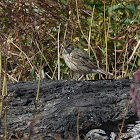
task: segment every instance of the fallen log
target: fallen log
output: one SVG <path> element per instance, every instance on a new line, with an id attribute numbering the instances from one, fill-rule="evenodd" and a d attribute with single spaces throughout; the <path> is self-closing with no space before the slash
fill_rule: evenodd
<path id="1" fill-rule="evenodd" d="M 86 139 L 86 135 L 90 130 L 95 129 L 101 129 L 105 131 L 109 136 L 111 132 L 119 133 L 122 122 L 125 116 L 125 121 L 125 125 L 133 123 L 137 120 L 137 118 L 132 111 L 131 103 L 129 105 L 130 94 L 130 84 L 133 81 L 127 78 L 112 80 L 86 81 L 64 80 L 59 81 L 46 79 L 41 81 L 39 95 L 39 99 L 37 105 L 36 117 L 33 118 L 34 111 L 35 107 L 35 102 L 38 86 L 38 81 L 29 81 L 13 83 L 8 83 L 8 92 L 9 96 L 7 97 L 8 103 L 7 119 L 8 135 L 9 139 L 16 137 L 20 139 L 29 139 L 29 135 L 31 135 L 31 139 L 58 140 L 81 139 Z M 3 110 L 3 116 L 1 119 L 0 131 L 1 137 L 4 135 L 5 121 L 5 115 Z M 129 106 L 128 110 L 125 109 Z M 125 112 L 127 111 L 126 117 Z M 125 128 L 123 130 L 125 133 Z"/>

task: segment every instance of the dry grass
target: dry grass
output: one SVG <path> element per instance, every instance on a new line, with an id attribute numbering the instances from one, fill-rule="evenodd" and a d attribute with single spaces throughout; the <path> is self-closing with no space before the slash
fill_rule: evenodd
<path id="1" fill-rule="evenodd" d="M 112 3 L 104 3 L 100 2 L 100 9 L 97 3 L 92 4 L 90 3 L 85 4 L 85 3 L 81 1 L 69 2 L 61 2 L 55 1 L 49 5 L 49 2 L 44 2 L 43 0 L 39 1 L 33 1 L 34 5 L 30 2 L 16 3 L 11 4 L 7 2 L 4 3 L 0 2 L 2 16 L 1 21 L 0 27 L 1 31 L 2 61 L 5 56 L 8 60 L 7 67 L 7 73 L 8 79 L 16 81 L 27 80 L 36 80 L 39 76 L 41 49 L 42 46 L 43 48 L 42 54 L 43 52 L 42 68 L 45 67 L 47 72 L 47 77 L 53 79 L 59 79 L 72 78 L 69 74 L 69 70 L 63 60 L 61 58 L 58 64 L 59 59 L 57 57 L 59 53 L 57 53 L 57 46 L 61 45 L 65 38 L 75 42 L 74 43 L 81 49 L 88 49 L 89 56 L 90 56 L 98 67 L 105 69 L 114 75 L 113 79 L 114 78 L 120 78 L 126 76 L 131 76 L 139 67 L 138 63 L 140 54 L 139 45 L 135 48 L 137 42 L 139 41 L 139 12 L 135 11 L 130 11 L 130 9 L 126 7 L 134 2 L 123 3 L 127 6 L 120 10 L 116 2 L 112 0 Z M 60 23 L 61 25 L 61 29 L 58 40 L 58 32 Z M 129 16 L 131 21 L 124 21 Z M 60 71 L 57 73 L 56 69 L 57 65 Z M 139 9 L 136 2 L 135 9 Z M 12 11 L 6 7 L 11 7 Z M 114 45 L 115 43 L 116 50 L 114 50 Z M 87 76 L 91 79 L 92 79 L 92 76 Z M 95 79 L 98 79 L 98 76 L 95 76 Z M 4 10 L 7 8 L 6 13 Z M 29 10 L 30 8 L 30 12 L 26 12 Z M 5 20 L 9 20 L 6 23 Z M 2 69 L 2 70 L 4 74 L 4 69 Z M 52 7 L 50 10 L 50 5 Z M 132 5 L 131 10 L 133 9 Z"/>

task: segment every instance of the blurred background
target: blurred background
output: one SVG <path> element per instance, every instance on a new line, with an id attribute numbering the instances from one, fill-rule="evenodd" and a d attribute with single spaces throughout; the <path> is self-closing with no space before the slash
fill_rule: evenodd
<path id="1" fill-rule="evenodd" d="M 108 71 L 114 75 L 113 78 L 119 78 L 127 76 L 131 77 L 140 66 L 140 49 L 139 45 L 140 37 L 140 5 L 139 1 L 131 0 L 94 0 L 0 0 L 0 40 L 2 76 L 6 73 L 8 79 L 13 81 L 32 80 L 36 80 L 39 76 L 40 69 L 44 69 L 47 73 L 47 78 L 52 79 L 58 79 L 58 67 L 60 67 L 60 74 L 59 72 L 60 79 L 72 78 L 73 76 L 60 54 L 60 63 L 58 60 L 58 49 L 66 38 L 75 44 L 76 47 L 86 51 L 97 66 Z M 98 79 L 101 77 L 91 74 L 86 79 Z"/>

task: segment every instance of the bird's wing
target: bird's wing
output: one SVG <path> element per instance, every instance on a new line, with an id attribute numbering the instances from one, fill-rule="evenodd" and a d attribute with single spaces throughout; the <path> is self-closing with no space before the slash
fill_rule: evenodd
<path id="1" fill-rule="evenodd" d="M 74 50 L 72 52 L 72 57 L 75 59 L 79 59 L 80 57 L 85 58 L 89 59 L 87 58 L 89 58 L 88 54 L 80 49 L 76 48 L 74 48 Z"/>
<path id="2" fill-rule="evenodd" d="M 87 53 L 77 48 L 75 48 L 74 51 L 73 50 L 71 54 L 72 56 L 71 55 L 72 59 L 80 65 L 86 66 L 85 65 L 91 69 L 97 69 L 97 66 L 95 65 L 94 64 L 90 58 L 89 57 Z"/>

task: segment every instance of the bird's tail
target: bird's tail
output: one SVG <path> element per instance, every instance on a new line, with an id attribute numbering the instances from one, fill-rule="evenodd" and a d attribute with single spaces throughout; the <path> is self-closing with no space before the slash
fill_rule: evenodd
<path id="1" fill-rule="evenodd" d="M 100 73 L 106 75 L 111 75 L 111 74 L 101 69 L 97 69 L 95 70 L 91 70 L 95 73 Z"/>

